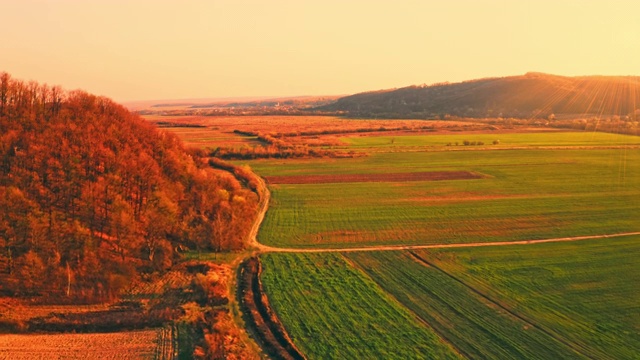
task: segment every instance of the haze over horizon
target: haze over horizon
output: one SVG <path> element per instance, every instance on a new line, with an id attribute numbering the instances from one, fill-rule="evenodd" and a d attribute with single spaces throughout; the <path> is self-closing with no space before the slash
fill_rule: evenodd
<path id="1" fill-rule="evenodd" d="M 404 0 L 392 3 L 381 1 L 215 1 L 193 0 L 181 2 L 138 0 L 90 0 L 0 0 L 0 30 L 5 35 L 0 43 L 0 69 L 17 78 L 82 89 L 122 101 L 238 97 L 352 94 L 364 91 L 401 87 L 420 83 L 455 82 L 486 77 L 517 75 L 535 71 L 567 76 L 588 75 L 640 75 L 637 57 L 640 53 L 635 38 L 640 32 L 640 24 L 625 16 L 640 12 L 640 3 L 632 1 L 610 1 L 544 0 L 529 4 L 497 0 L 434 2 Z"/>

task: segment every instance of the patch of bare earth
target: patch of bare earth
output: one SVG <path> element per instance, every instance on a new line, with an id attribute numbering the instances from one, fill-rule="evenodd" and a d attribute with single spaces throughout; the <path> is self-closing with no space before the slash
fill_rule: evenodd
<path id="1" fill-rule="evenodd" d="M 434 172 L 387 173 L 359 174 L 339 174 L 317 175 L 272 176 L 266 176 L 265 178 L 269 184 L 307 184 L 330 183 L 372 182 L 398 182 L 421 181 L 458 180 L 478 179 L 483 178 L 486 176 L 473 172 L 465 171 L 438 171 Z"/>
<path id="2" fill-rule="evenodd" d="M 106 311 L 109 310 L 110 304 L 78 305 L 34 305 L 17 299 L 7 298 L 0 298 L 0 322 L 5 321 L 12 321 L 27 322 L 33 318 L 42 317 L 46 317 L 54 313 L 75 314 L 80 314 L 92 312 Z"/>

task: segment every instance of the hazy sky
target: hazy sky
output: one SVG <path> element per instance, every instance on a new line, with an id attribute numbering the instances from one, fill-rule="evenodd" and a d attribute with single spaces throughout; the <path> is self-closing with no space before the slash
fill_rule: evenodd
<path id="1" fill-rule="evenodd" d="M 120 101 L 130 100 L 252 96 L 269 96 L 349 94 L 364 91 L 446 81 L 452 82 L 482 77 L 515 75 L 535 71 L 564 75 L 640 75 L 640 1 L 592 0 L 396 0 L 392 1 L 360 0 L 277 1 L 211 0 L 0 0 L 0 69 L 17 78 L 61 85 L 69 90 L 79 88 Z"/>

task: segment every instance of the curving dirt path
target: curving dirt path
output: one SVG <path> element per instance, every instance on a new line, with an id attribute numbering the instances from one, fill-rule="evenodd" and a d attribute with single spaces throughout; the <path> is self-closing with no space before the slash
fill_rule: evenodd
<path id="1" fill-rule="evenodd" d="M 260 204 L 258 214 L 249 234 L 249 246 L 254 248 L 259 252 L 303 253 L 353 252 L 372 251 L 383 251 L 406 250 L 429 249 L 455 248 L 500 246 L 521 245 L 529 245 L 554 242 L 567 242 L 620 237 L 625 236 L 640 235 L 640 232 L 633 232 L 583 236 L 528 240 L 524 240 L 500 242 L 485 242 L 463 243 L 439 244 L 415 245 L 388 245 L 357 247 L 337 248 L 314 248 L 310 249 L 300 248 L 284 248 L 265 245 L 258 242 L 257 238 L 257 234 L 267 211 L 270 199 L 270 193 L 263 178 L 254 173 L 259 185 Z"/>
<path id="2" fill-rule="evenodd" d="M 259 207 L 256 219 L 249 233 L 248 238 L 248 243 L 249 247 L 253 247 L 260 251 L 268 251 L 269 247 L 262 244 L 257 241 L 257 234 L 267 212 L 270 200 L 270 192 L 267 187 L 265 180 L 263 178 L 252 172 L 251 172 L 257 181 L 258 183 L 258 187 L 257 191 L 259 198 Z"/>
<path id="3" fill-rule="evenodd" d="M 281 248 L 268 246 L 260 244 L 259 249 L 263 252 L 302 253 L 352 252 L 375 251 L 413 250 L 420 249 L 462 248 L 469 247 L 481 247 L 498 246 L 521 245 L 529 245 L 542 243 L 559 242 L 566 242 L 607 238 L 611 238 L 634 235 L 640 235 L 640 232 L 622 233 L 598 235 L 556 238 L 545 239 L 496 242 L 457 243 L 447 244 L 411 245 L 388 245 L 344 248 L 319 248 L 315 249 L 293 248 Z"/>

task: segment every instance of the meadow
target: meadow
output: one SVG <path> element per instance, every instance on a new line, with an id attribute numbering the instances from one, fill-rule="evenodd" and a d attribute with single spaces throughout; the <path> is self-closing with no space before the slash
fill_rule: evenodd
<path id="1" fill-rule="evenodd" d="M 482 146 L 494 148 L 505 147 L 553 147 L 576 146 L 599 146 L 640 145 L 640 139 L 636 136 L 594 132 L 570 132 L 547 130 L 538 132 L 514 133 L 506 133 L 499 131 L 489 131 L 460 134 L 435 134 L 430 136 L 418 135 L 394 136 L 356 136 L 346 137 L 341 139 L 352 147 L 367 149 L 373 148 L 389 150 L 394 148 L 431 146 L 435 147 L 448 146 L 452 148 Z M 464 145 L 465 140 L 471 142 L 476 142 L 476 145 Z M 484 145 L 477 145 L 480 141 Z"/>
<path id="2" fill-rule="evenodd" d="M 461 146 L 463 139 L 488 143 L 496 134 L 415 135 L 395 136 L 351 136 L 340 139 L 368 156 L 346 159 L 263 160 L 243 162 L 270 180 L 271 204 L 259 235 L 260 242 L 277 247 L 319 249 L 390 245 L 493 242 L 611 234 L 640 231 L 640 179 L 638 137 L 599 133 L 571 132 L 501 133 L 499 145 Z M 640 236 L 517 246 L 425 250 L 263 255 L 265 290 L 276 312 L 301 350 L 311 358 L 335 357 L 334 348 L 349 348 L 349 357 L 386 357 L 396 349 L 387 339 L 400 333 L 388 325 L 389 315 L 376 314 L 373 318 L 361 307 L 383 309 L 391 305 L 414 319 L 411 323 L 436 336 L 459 356 L 469 358 L 505 359 L 574 358 L 633 359 L 640 351 L 636 337 L 640 324 L 637 264 Z M 363 174 L 396 174 L 461 170 L 483 175 L 479 178 L 431 181 L 323 182 L 321 175 L 340 178 Z M 310 177 L 317 183 L 277 183 L 278 176 L 286 176 L 288 181 Z M 363 286 L 385 302 L 362 298 Z M 381 339 L 372 348 L 366 335 Z M 388 330 L 371 334 L 369 327 Z M 356 342 L 343 342 L 355 335 Z"/>
<path id="3" fill-rule="evenodd" d="M 367 245 L 412 244 L 525 240 L 572 236 L 596 235 L 640 231 L 637 214 L 640 210 L 640 168 L 631 165 L 640 162 L 640 150 L 623 148 L 598 149 L 531 149 L 483 151 L 441 151 L 376 153 L 363 158 L 322 160 L 256 161 L 247 163 L 260 175 L 305 176 L 323 174 L 344 174 L 421 172 L 436 171 L 468 171 L 483 175 L 481 179 L 433 181 L 408 181 L 298 184 L 271 184 L 272 202 L 259 236 L 260 241 L 269 245 L 285 247 L 342 247 Z"/>
<path id="4" fill-rule="evenodd" d="M 431 355 L 444 344 L 461 358 L 506 359 L 568 359 L 573 358 L 634 359 L 640 350 L 637 334 L 640 310 L 639 274 L 636 270 L 636 260 L 640 254 L 640 235 L 613 239 L 486 248 L 469 248 L 450 250 L 431 250 L 300 254 L 263 254 L 265 290 L 274 308 L 295 342 L 309 358 L 416 358 Z M 418 347 L 407 329 L 418 337 L 425 348 Z"/>
<path id="5" fill-rule="evenodd" d="M 529 320 L 538 327 L 569 343 L 579 352 L 590 358 L 611 359 L 634 359 L 640 352 L 640 339 L 637 335 L 640 328 L 640 275 L 638 269 L 638 259 L 640 255 L 640 235 L 616 238 L 565 243 L 552 243 L 535 246 L 515 246 L 488 248 L 458 249 L 450 251 L 416 251 L 421 255 L 449 274 Z"/>
<path id="6" fill-rule="evenodd" d="M 348 253 L 344 255 L 358 268 L 367 274 L 383 289 L 435 329 L 461 353 L 467 358 L 486 359 L 582 358 L 572 348 L 501 307 L 451 278 L 448 274 L 424 263 L 408 252 L 387 252 Z"/>
<path id="7" fill-rule="evenodd" d="M 459 356 L 431 330 L 409 311 L 398 304 L 362 273 L 350 266 L 339 254 L 267 254 L 262 257 L 264 268 L 262 276 L 263 284 L 270 301 L 293 341 L 309 359 L 367 358 L 404 359 L 410 358 L 421 359 L 453 359 Z"/>

